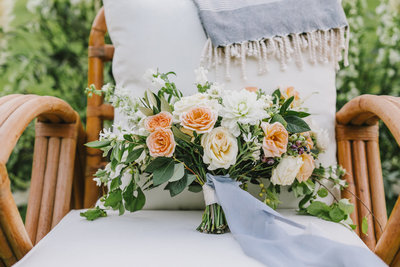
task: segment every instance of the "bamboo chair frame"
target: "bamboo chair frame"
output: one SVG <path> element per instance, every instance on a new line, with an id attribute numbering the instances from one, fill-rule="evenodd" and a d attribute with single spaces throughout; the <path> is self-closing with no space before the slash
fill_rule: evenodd
<path id="1" fill-rule="evenodd" d="M 85 141 L 85 135 L 78 114 L 64 101 L 54 97 L 30 95 L 8 95 L 0 99 L 0 137 L 2 148 L 0 152 L 0 266 L 10 266 L 20 259 L 65 216 L 71 208 L 83 208 L 83 181 L 84 154 L 83 145 Z M 35 139 L 31 184 L 25 226 L 21 218 L 11 192 L 9 179 L 6 168 L 6 164 L 11 153 L 18 140 L 29 123 L 36 118 L 35 129 L 36 134 Z"/>
<path id="2" fill-rule="evenodd" d="M 19 259 L 63 217 L 71 206 L 77 208 L 83 207 L 88 208 L 93 206 L 100 195 L 100 191 L 93 180 L 93 175 L 104 163 L 101 151 L 91 148 L 84 150 L 83 146 L 84 142 L 97 140 L 105 120 L 113 120 L 115 111 L 111 105 L 103 103 L 103 98 L 96 95 L 88 99 L 87 112 L 86 135 L 83 130 L 78 117 L 68 104 L 56 98 L 31 96 L 18 96 L 12 95 L 0 99 L 0 126 L 0 140 L 8 140 L 7 153 L 0 150 L 0 266 L 12 264 Z M 388 264 L 392 266 L 400 266 L 400 197 L 397 202 L 389 219 L 387 218 L 378 141 L 378 121 L 382 119 L 400 146 L 400 97 L 363 95 L 354 99 L 345 105 L 336 115 L 336 136 L 338 144 L 338 161 L 347 171 L 346 178 L 350 186 L 342 193 L 355 204 L 355 210 L 351 217 L 356 224 L 360 223 L 363 217 L 367 216 L 369 226 L 368 235 L 363 235 L 357 228 L 356 232 L 369 247 Z M 9 182 L 5 166 L 7 159 L 24 128 L 34 117 L 38 117 L 31 188 L 36 194 L 29 199 L 27 221 L 24 227 L 20 218 L 9 188 Z M 98 88 L 102 88 L 104 75 L 104 63 L 113 60 L 114 46 L 104 43 L 107 30 L 103 7 L 94 20 L 90 34 L 88 55 L 89 59 L 88 84 L 93 84 Z M 8 134 L 3 135 L 4 121 L 10 121 L 11 115 L 20 109 L 21 103 L 31 98 L 43 100 L 41 111 L 27 112 L 29 118 L 20 118 L 24 121 L 18 129 L 8 128 Z M 69 142 L 69 150 L 63 151 L 69 156 L 55 160 L 49 154 L 57 155 L 56 145 L 60 143 Z M 76 139 L 63 135 L 66 125 L 75 127 Z M 50 124 L 51 133 L 47 133 L 40 127 Z M 51 181 L 51 186 L 42 186 L 43 179 Z M 61 142 L 53 139 L 55 131 L 57 138 L 64 138 Z M 74 160 L 75 166 L 73 174 L 70 173 Z M 56 183 L 54 179 L 57 170 L 59 176 Z M 51 187 L 56 188 L 48 197 Z M 85 169 L 84 182 L 81 178 Z M 67 161 L 66 165 L 61 164 L 60 161 Z M 58 184 L 60 180 L 64 181 L 62 186 Z M 49 109 L 50 102 L 55 104 Z M 18 133 L 13 136 L 9 131 Z M 8 112 L 9 107 L 15 109 Z M 63 141 L 66 137 L 70 141 Z M 61 150 L 66 149 L 61 145 Z M 373 217 L 369 211 L 373 211 Z M 71 168 L 63 167 L 67 165 Z"/>

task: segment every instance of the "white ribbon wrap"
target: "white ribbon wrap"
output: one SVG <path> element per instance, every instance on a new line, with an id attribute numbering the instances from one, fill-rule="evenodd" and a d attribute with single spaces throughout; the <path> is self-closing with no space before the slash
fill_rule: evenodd
<path id="1" fill-rule="evenodd" d="M 208 185 L 206 184 L 205 183 L 202 187 L 203 189 L 203 193 L 206 206 L 208 206 L 217 203 L 217 204 L 219 203 L 214 189 Z"/>

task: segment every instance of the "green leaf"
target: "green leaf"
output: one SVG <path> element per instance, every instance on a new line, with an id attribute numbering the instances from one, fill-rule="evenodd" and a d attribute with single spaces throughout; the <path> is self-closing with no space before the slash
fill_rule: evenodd
<path id="1" fill-rule="evenodd" d="M 133 139 L 131 135 L 127 134 L 123 135 L 124 139 L 130 142 L 133 142 Z"/>
<path id="2" fill-rule="evenodd" d="M 150 116 L 154 115 L 153 111 L 152 109 L 140 106 L 137 108 L 146 116 Z"/>
<path id="3" fill-rule="evenodd" d="M 169 104 L 166 99 L 162 96 L 161 98 L 160 96 L 161 106 L 161 111 L 172 112 L 171 108 Z"/>
<path id="4" fill-rule="evenodd" d="M 136 188 L 137 196 L 134 195 L 134 185 L 132 181 L 125 190 L 123 194 L 123 196 L 125 203 L 125 209 L 131 212 L 137 211 L 142 209 L 145 203 L 146 199 L 144 194 L 140 187 Z"/>
<path id="5" fill-rule="evenodd" d="M 368 223 L 367 216 L 366 216 L 362 218 L 361 230 L 364 235 L 369 235 L 367 234 L 368 232 L 368 227 L 369 227 Z"/>
<path id="6" fill-rule="evenodd" d="M 294 100 L 294 96 L 292 96 L 286 100 L 282 105 L 280 109 L 280 114 L 283 114 L 281 115 L 285 114 L 290 105 Z"/>
<path id="7" fill-rule="evenodd" d="M 338 203 L 339 208 L 344 211 L 345 214 L 351 214 L 354 210 L 354 205 L 351 203 L 350 203 L 348 199 L 341 199 Z"/>
<path id="8" fill-rule="evenodd" d="M 163 166 L 168 164 L 169 163 L 173 161 L 173 159 L 172 158 L 162 157 L 158 157 L 151 161 L 150 164 L 146 167 L 145 172 L 153 173 L 156 169 L 162 168 Z"/>
<path id="9" fill-rule="evenodd" d="M 144 150 L 144 148 L 140 148 L 135 150 L 134 150 L 129 153 L 127 158 L 126 161 L 127 163 L 131 163 L 138 159 L 141 155 Z"/>
<path id="10" fill-rule="evenodd" d="M 328 192 L 327 189 L 323 188 L 320 188 L 317 193 L 319 197 L 323 198 L 327 196 L 328 196 Z"/>
<path id="11" fill-rule="evenodd" d="M 121 204 L 122 200 L 122 193 L 121 189 L 116 189 L 118 190 L 112 191 L 110 192 L 107 197 L 105 201 L 104 206 L 113 208 L 114 210 L 118 209 L 120 204 Z"/>
<path id="12" fill-rule="evenodd" d="M 88 209 L 87 211 L 83 212 L 80 213 L 80 216 L 85 217 L 87 220 L 92 221 L 100 217 L 106 217 L 107 215 L 107 213 L 102 209 L 97 206 L 96 208 L 92 209 Z"/>
<path id="13" fill-rule="evenodd" d="M 169 182 L 172 182 L 180 180 L 184 175 L 185 173 L 184 165 L 182 163 L 178 163 L 174 165 L 174 172 L 172 176 L 169 180 Z"/>
<path id="14" fill-rule="evenodd" d="M 165 190 L 169 190 L 171 197 L 173 197 L 179 194 L 180 193 L 196 179 L 196 176 L 192 175 L 184 175 L 183 178 L 177 181 L 173 182 L 169 182 L 165 188 L 163 189 Z"/>
<path id="15" fill-rule="evenodd" d="M 110 145 L 111 143 L 111 141 L 105 140 L 101 141 L 93 141 L 85 144 L 85 146 L 92 148 L 102 148 Z"/>
<path id="16" fill-rule="evenodd" d="M 286 129 L 290 132 L 293 133 L 299 133 L 306 132 L 311 130 L 307 123 L 303 120 L 301 118 L 294 116 L 285 116 L 284 118 L 287 123 Z"/>
<path id="17" fill-rule="evenodd" d="M 287 127 L 287 123 L 283 117 L 279 114 L 276 114 L 272 117 L 271 122 L 271 123 L 278 122 L 282 124 L 285 128 Z"/>
<path id="18" fill-rule="evenodd" d="M 170 162 L 157 169 L 156 168 L 153 172 L 153 185 L 156 186 L 162 184 L 166 182 L 171 178 L 174 173 L 174 163 L 175 162 L 171 161 Z"/>
<path id="19" fill-rule="evenodd" d="M 177 138 L 187 142 L 190 142 L 191 140 L 191 136 L 188 135 L 183 133 L 183 132 L 179 130 L 176 126 L 172 126 L 172 131 L 174 135 L 174 137 L 178 137 Z"/>
<path id="20" fill-rule="evenodd" d="M 289 115 L 296 116 L 302 118 L 303 118 L 307 117 L 311 115 L 310 113 L 298 111 L 290 110 L 288 111 L 286 111 L 285 115 Z"/>
<path id="21" fill-rule="evenodd" d="M 357 228 L 357 225 L 353 224 L 349 224 L 349 225 L 353 231 L 354 230 Z"/>
<path id="22" fill-rule="evenodd" d="M 202 188 L 200 184 L 196 183 L 193 183 L 189 185 L 188 189 L 190 192 L 197 193 L 203 190 L 202 189 Z"/>
<path id="23" fill-rule="evenodd" d="M 115 178 L 111 181 L 110 187 L 110 191 L 112 191 L 118 188 L 119 188 L 122 183 L 120 178 L 122 177 L 120 176 L 119 176 Z"/>
<path id="24" fill-rule="evenodd" d="M 313 201 L 307 208 L 307 212 L 310 214 L 315 216 L 320 217 L 330 210 L 329 206 L 326 204 L 320 201 Z"/>
<path id="25" fill-rule="evenodd" d="M 337 206 L 333 206 L 333 208 L 329 211 L 329 215 L 332 221 L 334 222 L 338 222 L 342 221 L 345 217 L 345 213 Z"/>
<path id="26" fill-rule="evenodd" d="M 281 96 L 281 94 L 280 89 L 276 89 L 272 94 L 272 96 L 277 97 L 275 98 L 279 100 Z"/>

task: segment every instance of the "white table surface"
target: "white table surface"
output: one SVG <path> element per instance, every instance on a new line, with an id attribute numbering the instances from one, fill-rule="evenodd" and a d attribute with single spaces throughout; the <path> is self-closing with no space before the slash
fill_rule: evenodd
<path id="1" fill-rule="evenodd" d="M 80 211 L 74 210 L 67 214 L 61 222 L 28 253 L 25 257 L 14 266 L 21 267 L 27 266 L 32 267 L 38 266 L 42 267 L 83 266 L 172 266 L 176 267 L 185 266 L 243 266 L 250 267 L 263 265 L 253 259 L 246 256 L 230 233 L 221 235 L 202 234 L 195 230 L 200 222 L 202 211 L 157 211 L 145 210 L 120 216 L 115 213 L 110 213 L 109 217 L 103 218 L 90 222 L 79 216 Z M 314 217 L 297 215 L 291 210 L 279 210 L 282 214 L 303 224 L 314 223 L 321 231 L 321 235 L 340 242 L 360 246 L 365 246 L 357 235 L 340 224 L 324 221 Z"/>

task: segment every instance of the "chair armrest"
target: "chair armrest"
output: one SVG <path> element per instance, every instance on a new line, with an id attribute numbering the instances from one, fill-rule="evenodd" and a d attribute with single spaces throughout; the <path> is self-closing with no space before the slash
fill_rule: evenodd
<path id="1" fill-rule="evenodd" d="M 390 131 L 400 146 L 400 98 L 391 96 L 362 95 L 352 100 L 345 105 L 336 113 L 336 120 L 339 127 L 344 127 L 357 129 L 358 126 L 362 126 L 360 135 L 368 136 L 367 130 L 377 127 L 377 123 L 380 118 L 383 121 Z M 377 242 L 374 251 L 379 256 L 388 264 L 400 264 L 400 196 L 387 222 L 384 219 L 383 231 L 377 235 Z M 368 168 L 364 167 L 367 171 L 365 176 L 369 176 L 369 186 L 368 183 L 368 178 L 366 178 L 367 184 L 363 186 L 370 187 L 372 194 L 377 187 L 382 187 L 381 192 L 376 193 L 375 198 L 380 198 L 384 205 L 384 196 L 379 154 L 377 142 L 375 146 L 367 146 L 375 142 L 367 141 L 366 151 L 367 157 L 361 165 L 369 164 Z M 346 146 L 342 143 L 338 142 L 339 162 L 341 158 L 351 156 L 351 151 L 346 156 L 346 150 L 350 150 L 350 145 Z M 352 141 L 353 157 L 353 161 L 356 160 L 357 148 L 358 145 L 365 148 L 364 144 L 359 145 L 356 141 Z M 361 163 L 353 162 L 352 166 L 348 166 L 355 169 Z M 371 173 L 378 173 L 380 177 L 371 177 Z M 360 182 L 355 181 L 355 185 L 360 186 Z M 360 178 L 355 173 L 354 179 Z M 372 148 L 376 149 L 373 152 L 368 150 Z M 374 196 L 372 196 L 372 204 L 374 204 Z M 387 211 L 380 211 L 381 214 Z M 382 209 L 382 205 L 380 205 L 379 209 Z"/>
<path id="2" fill-rule="evenodd" d="M 8 95 L 0 99 L 0 231 L 0 241 L 7 241 L 0 244 L 0 265 L 4 264 L 9 265 L 22 258 L 51 228 L 55 226 L 70 209 L 72 187 L 75 180 L 79 179 L 83 182 L 83 170 L 78 170 L 77 166 L 83 168 L 82 154 L 82 148 L 77 149 L 77 145 L 83 146 L 85 137 L 79 116 L 66 102 L 55 97 L 31 95 Z M 12 195 L 7 171 L 5 166 L 14 147 L 27 126 L 36 117 L 36 132 L 31 185 L 25 227 L 22 221 Z"/>

